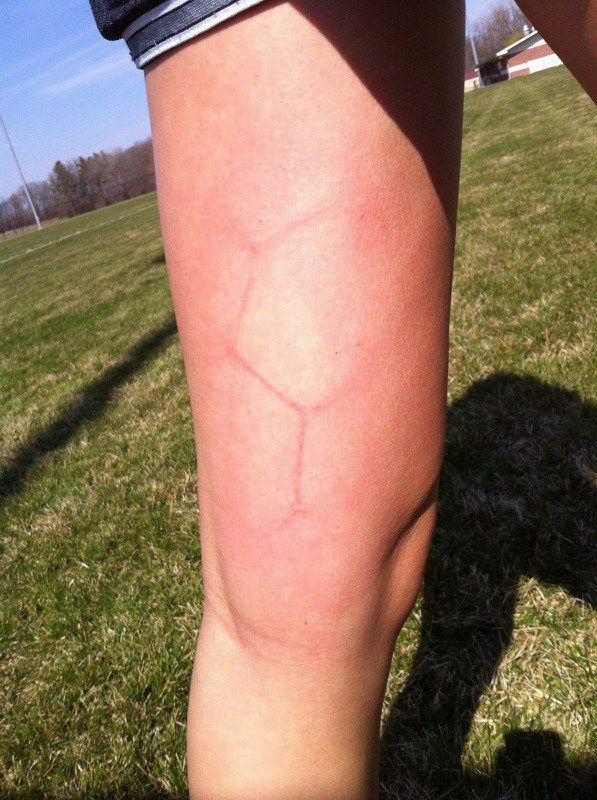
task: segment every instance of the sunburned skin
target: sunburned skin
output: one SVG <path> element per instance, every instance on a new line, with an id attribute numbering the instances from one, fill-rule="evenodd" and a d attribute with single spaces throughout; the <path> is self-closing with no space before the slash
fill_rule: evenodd
<path id="1" fill-rule="evenodd" d="M 378 800 L 377 761 L 381 709 L 394 640 L 416 597 L 431 536 L 444 428 L 448 315 L 462 92 L 462 3 L 380 3 L 344 2 L 340 14 L 332 3 L 270 3 L 161 59 L 147 75 L 166 262 L 183 352 L 197 442 L 203 611 L 187 720 L 189 783 L 192 800 L 273 800 L 310 797 L 325 800 Z"/>
<path id="2" fill-rule="evenodd" d="M 176 125 L 185 163 L 172 152 L 155 151 L 162 175 L 168 176 L 160 199 L 167 263 L 185 361 L 197 439 L 205 596 L 227 616 L 298 638 L 295 625 L 307 626 L 314 641 L 337 642 L 338 618 L 363 587 L 385 582 L 398 537 L 428 498 L 440 464 L 445 388 L 445 337 L 451 232 L 442 200 L 435 193 L 425 159 L 379 105 L 369 109 L 369 94 L 353 75 L 334 94 L 355 90 L 348 121 L 334 102 L 325 119 L 301 107 L 306 94 L 303 75 L 291 109 L 301 127 L 280 125 L 280 98 L 265 98 L 257 110 L 247 96 L 230 104 L 221 93 L 208 117 L 177 96 L 176 115 L 189 113 L 189 129 Z M 241 126 L 242 138 L 227 135 Z"/>
<path id="3" fill-rule="evenodd" d="M 345 255 L 347 214 L 361 222 L 352 205 L 323 206 L 254 236 L 220 218 L 227 243 L 234 242 L 236 304 L 222 287 L 232 274 L 221 269 L 210 275 L 209 291 L 218 296 L 217 337 L 202 372 L 214 401 L 200 417 L 205 442 L 218 442 L 218 448 L 198 446 L 203 465 L 203 533 L 206 544 L 205 562 L 219 566 L 205 570 L 206 594 L 232 607 L 246 628 L 258 623 L 263 631 L 274 614 L 279 628 L 300 617 L 302 639 L 307 625 L 316 647 L 331 624 L 341 636 L 340 614 L 351 599 L 341 588 L 374 582 L 375 558 L 362 559 L 363 550 L 390 550 L 396 523 L 396 465 L 401 451 L 410 449 L 409 438 L 418 436 L 417 423 L 400 430 L 393 421 L 398 413 L 411 416 L 412 388 L 426 370 L 425 361 L 407 358 L 414 338 L 400 313 L 401 296 L 409 298 L 385 259 L 367 257 L 368 241 L 357 242 L 357 230 L 350 240 L 351 259 Z M 408 264 L 421 245 L 417 227 L 408 223 L 420 212 L 417 208 L 403 208 L 402 255 L 391 262 Z M 358 513 L 375 514 L 378 538 L 363 541 L 357 520 Z M 417 491 L 419 461 L 401 468 L 406 482 Z M 366 197 L 370 224 L 385 199 Z M 415 323 L 420 335 L 431 342 L 423 317 Z M 368 224 L 366 236 L 394 236 Z M 267 581 L 267 599 L 258 588 L 261 580 Z"/>

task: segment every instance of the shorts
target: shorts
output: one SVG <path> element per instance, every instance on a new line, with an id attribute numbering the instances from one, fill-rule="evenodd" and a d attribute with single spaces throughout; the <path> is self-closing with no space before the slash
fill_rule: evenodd
<path id="1" fill-rule="evenodd" d="M 153 59 L 180 44 L 211 29 L 220 23 L 258 4 L 263 0 L 166 0 L 160 3 L 149 0 L 90 0 L 93 13 L 99 29 L 105 38 L 113 40 L 124 38 L 129 48 L 133 62 L 141 69 Z"/>

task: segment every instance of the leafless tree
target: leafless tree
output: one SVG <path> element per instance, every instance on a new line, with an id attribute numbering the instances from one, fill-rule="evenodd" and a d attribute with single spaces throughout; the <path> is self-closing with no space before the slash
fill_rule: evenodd
<path id="1" fill-rule="evenodd" d="M 472 27 L 471 34 L 474 38 L 479 62 L 489 59 L 498 51 L 511 42 L 523 35 L 525 25 L 531 25 L 518 6 L 508 0 L 501 0 L 492 5 L 486 13 Z M 472 58 L 470 51 L 470 44 L 467 42 L 467 64 L 471 64 Z"/>
<path id="2" fill-rule="evenodd" d="M 29 184 L 31 195 L 42 220 L 59 217 L 71 216 L 155 190 L 152 142 L 149 138 L 124 149 L 117 149 L 111 152 L 101 151 L 66 162 L 57 161 L 47 179 Z M 34 220 L 22 189 L 4 199 L 0 199 L 0 233 L 33 224 Z"/>

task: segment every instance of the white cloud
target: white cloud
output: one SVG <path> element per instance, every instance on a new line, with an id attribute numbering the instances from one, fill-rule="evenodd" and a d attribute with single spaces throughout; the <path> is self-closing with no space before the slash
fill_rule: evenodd
<path id="1" fill-rule="evenodd" d="M 3 93 L 10 94 L 32 88 L 37 88 L 43 92 L 44 85 L 46 84 L 49 76 L 58 71 L 64 71 L 64 67 L 75 64 L 77 66 L 83 63 L 91 55 L 104 48 L 105 42 L 101 40 L 89 46 L 84 47 L 51 64 L 46 64 L 44 69 L 35 73 L 26 80 L 10 85 L 3 90 Z"/>
<path id="2" fill-rule="evenodd" d="M 35 53 L 15 62 L 10 63 L 10 65 L 0 69 L 0 77 L 2 80 L 13 79 L 16 74 L 20 72 L 26 71 L 40 62 L 47 62 L 52 56 L 68 47 L 81 41 L 89 36 L 88 32 L 81 32 L 81 33 L 58 42 L 43 51 Z"/>
<path id="3" fill-rule="evenodd" d="M 51 99 L 80 87 L 94 83 L 99 80 L 131 72 L 135 68 L 127 52 L 118 52 L 95 64 L 89 65 L 67 78 L 48 83 L 40 87 L 40 91 L 46 98 Z"/>

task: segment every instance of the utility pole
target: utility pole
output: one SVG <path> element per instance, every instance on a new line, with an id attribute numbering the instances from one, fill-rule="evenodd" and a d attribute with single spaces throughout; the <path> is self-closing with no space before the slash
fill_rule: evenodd
<path id="1" fill-rule="evenodd" d="M 22 185 L 35 220 L 38 230 L 42 230 L 42 225 L 36 209 L 33 202 L 24 176 L 10 138 L 2 117 L 0 116 L 0 126 L 2 129 L 7 143 L 17 169 L 21 179 Z"/>
<path id="2" fill-rule="evenodd" d="M 469 24 L 468 15 L 467 13 L 465 21 L 465 27 L 466 37 L 470 43 L 471 50 L 474 62 L 475 69 L 477 69 L 478 60 L 478 56 L 474 39 Z M 479 80 L 479 85 L 483 87 L 483 83 L 480 77 L 480 70 L 478 70 Z"/>
<path id="3" fill-rule="evenodd" d="M 477 66 L 478 62 L 478 57 L 476 49 L 475 42 L 473 37 L 470 33 L 469 35 L 469 39 L 471 47 L 473 58 L 475 63 L 475 67 Z"/>
<path id="4" fill-rule="evenodd" d="M 469 22 L 468 14 L 466 14 L 466 19 L 465 24 L 467 37 L 470 43 L 472 53 L 474 61 L 474 66 L 476 67 L 478 63 L 478 57 L 474 40 L 470 27 Z"/>

